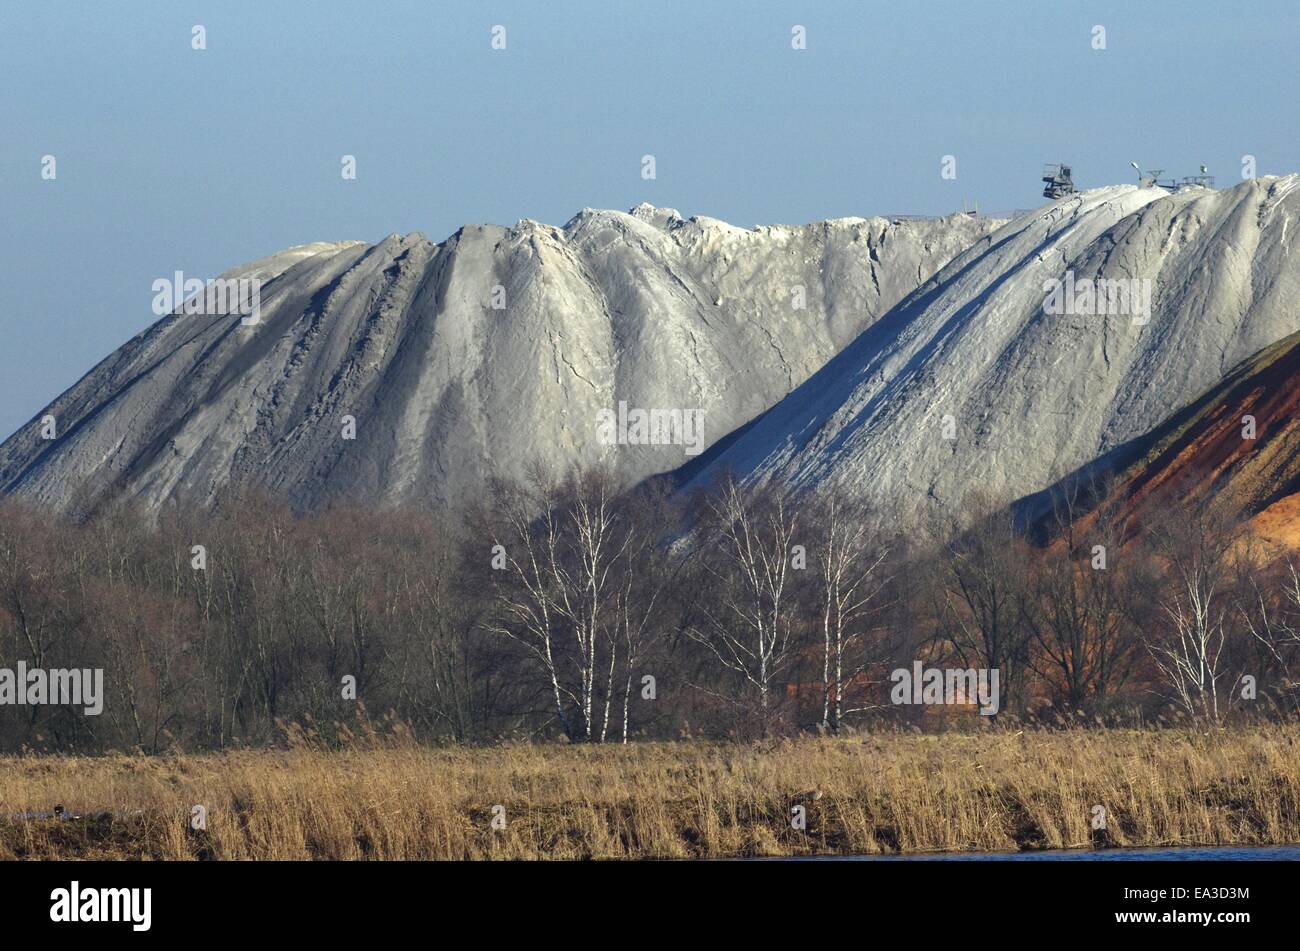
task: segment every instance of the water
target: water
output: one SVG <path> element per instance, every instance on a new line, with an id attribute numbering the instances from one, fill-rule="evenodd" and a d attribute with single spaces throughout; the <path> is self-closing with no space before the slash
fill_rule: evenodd
<path id="1" fill-rule="evenodd" d="M 847 856 L 816 856 L 808 858 L 816 860 L 826 859 L 852 861 L 1200 861 L 1208 860 L 1219 861 L 1300 861 L 1300 844 L 1250 847 L 1186 847 L 1134 848 L 1095 850 L 1052 850 L 998 853 L 949 853 L 883 856 L 873 855 Z"/>

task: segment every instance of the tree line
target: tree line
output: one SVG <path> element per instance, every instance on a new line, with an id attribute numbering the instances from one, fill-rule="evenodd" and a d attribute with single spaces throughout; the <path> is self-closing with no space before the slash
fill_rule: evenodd
<path id="1" fill-rule="evenodd" d="M 0 669 L 103 669 L 104 711 L 96 717 L 70 705 L 0 703 L 0 748 L 7 750 L 202 749 L 277 743 L 292 728 L 334 737 L 385 722 L 433 742 L 485 743 L 514 737 L 617 744 L 643 738 L 752 737 L 889 724 L 939 729 L 974 727 L 982 718 L 969 703 L 931 707 L 893 703 L 892 672 L 914 666 L 997 671 L 1001 697 L 995 717 L 1052 726 L 1290 716 L 1300 651 L 1300 574 L 1285 553 L 1263 547 L 1244 521 L 1210 501 L 1172 502 L 1137 510 L 1116 493 L 1092 488 L 1057 493 L 1045 515 L 1021 525 L 1006 507 L 972 495 L 958 512 L 908 528 L 841 491 L 808 495 L 778 484 L 748 487 L 728 478 L 687 498 L 658 483 L 623 493 L 610 473 L 593 468 L 552 479 L 539 471 L 522 483 L 495 482 L 474 507 L 454 514 L 341 506 L 303 515 L 267 497 L 229 495 L 209 510 L 173 508 L 151 517 L 118 506 L 72 521 L 10 500 L 0 503 Z"/>

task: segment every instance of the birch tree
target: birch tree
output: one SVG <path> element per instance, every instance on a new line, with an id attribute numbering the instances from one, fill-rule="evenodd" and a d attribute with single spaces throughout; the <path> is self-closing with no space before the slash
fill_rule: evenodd
<path id="1" fill-rule="evenodd" d="M 705 502 L 709 520 L 702 563 L 706 577 L 715 584 L 716 594 L 710 593 L 702 607 L 703 624 L 690 626 L 685 633 L 723 670 L 736 676 L 755 700 L 758 723 L 764 735 L 770 731 L 774 704 L 773 685 L 793 659 L 794 632 L 797 610 L 793 595 L 791 552 L 799 525 L 795 504 L 783 487 L 749 490 L 728 477 Z"/>
<path id="2" fill-rule="evenodd" d="M 1167 692 L 1193 719 L 1216 722 L 1221 718 L 1225 687 L 1230 687 L 1228 651 L 1233 615 L 1232 585 L 1233 549 L 1241 535 L 1240 523 L 1207 501 L 1168 509 L 1149 531 L 1155 552 L 1168 568 L 1158 601 L 1163 623 L 1143 638 Z"/>
<path id="3" fill-rule="evenodd" d="M 638 565 L 653 548 L 654 539 L 633 519 L 610 474 L 591 469 L 558 483 L 539 475 L 529 490 L 504 486 L 500 496 L 500 527 L 491 535 L 492 549 L 504 558 L 505 569 L 497 587 L 496 608 L 487 628 L 514 641 L 530 654 L 546 680 L 557 720 L 571 741 L 607 742 L 617 715 L 622 727 L 615 727 L 624 742 L 628 737 L 633 673 L 656 600 L 654 591 L 647 598 L 638 582 Z"/>
<path id="4" fill-rule="evenodd" d="M 1259 671 L 1269 670 L 1278 674 L 1284 697 L 1295 698 L 1295 693 L 1300 686 L 1296 669 L 1300 659 L 1300 571 L 1295 562 L 1287 560 L 1284 570 L 1277 572 L 1252 572 L 1242 588 L 1246 592 L 1240 610 L 1241 617 L 1261 653 Z"/>
<path id="5" fill-rule="evenodd" d="M 851 685 L 879 658 L 869 642 L 870 621 L 883 598 L 883 568 L 890 550 L 879 544 L 868 527 L 870 514 L 865 508 L 850 501 L 838 492 L 832 492 L 817 505 L 814 528 L 818 541 L 815 561 L 819 569 L 822 646 L 823 702 L 821 724 L 824 729 L 838 732 L 846 715 L 865 711 L 870 706 L 845 707 L 846 685 Z"/>

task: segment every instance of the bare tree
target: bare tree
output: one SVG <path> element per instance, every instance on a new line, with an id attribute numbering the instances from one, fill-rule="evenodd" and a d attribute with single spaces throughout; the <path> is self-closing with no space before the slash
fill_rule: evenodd
<path id="1" fill-rule="evenodd" d="M 717 665 L 737 676 L 756 698 L 759 727 L 764 734 L 770 731 L 774 702 L 772 685 L 794 657 L 796 608 L 792 594 L 792 548 L 799 523 L 794 502 L 784 488 L 747 489 L 728 476 L 704 503 L 710 517 L 703 542 L 707 550 L 701 561 L 705 572 L 717 587 L 702 608 L 704 624 L 687 628 L 687 636 L 704 647 Z"/>
<path id="2" fill-rule="evenodd" d="M 1015 708 L 1024 709 L 1024 674 L 1028 663 L 1030 635 L 1024 621 L 1025 580 L 1028 566 L 1027 544 L 1017 531 L 1010 512 L 974 494 L 963 506 L 968 526 L 963 528 L 954 521 L 938 528 L 939 577 L 935 590 L 936 641 L 940 651 L 955 658 L 966 668 L 998 669 L 1001 685 Z"/>
<path id="3" fill-rule="evenodd" d="M 845 708 L 846 686 L 853 685 L 869 666 L 881 658 L 868 637 L 871 617 L 880 606 L 885 583 L 882 568 L 890 552 L 869 528 L 872 513 L 840 491 L 832 491 L 813 505 L 812 529 L 819 541 L 816 554 L 820 587 L 823 697 L 821 727 L 837 732 L 847 715 L 862 712 L 871 706 Z"/>
<path id="4" fill-rule="evenodd" d="M 1235 620 L 1232 591 L 1234 550 L 1242 536 L 1242 523 L 1223 508 L 1206 500 L 1179 506 L 1168 505 L 1149 531 L 1155 553 L 1165 564 L 1166 574 L 1159 603 L 1164 623 L 1143 638 L 1163 681 L 1172 698 L 1193 718 L 1217 722 L 1223 713 L 1224 690 L 1233 682 L 1229 675 L 1229 647 Z"/>
<path id="5" fill-rule="evenodd" d="M 633 603 L 635 573 L 630 563 L 648 542 L 619 500 L 612 475 L 600 470 L 580 472 L 561 483 L 537 474 L 528 490 L 503 486 L 498 494 L 500 523 L 490 534 L 494 557 L 502 558 L 505 569 L 497 580 L 496 611 L 488 621 L 488 629 L 514 640 L 532 655 L 548 683 L 558 721 L 570 739 L 599 743 L 608 740 L 617 689 L 622 686 L 623 734 L 626 738 L 632 671 L 650 605 Z"/>
<path id="6" fill-rule="evenodd" d="M 474 646 L 469 635 L 472 624 L 466 611 L 458 609 L 453 587 L 456 564 L 450 546 L 435 544 L 398 552 L 388 577 L 396 595 L 398 616 L 395 620 L 404 635 L 396 642 L 398 699 L 401 706 L 412 705 L 429 724 L 446 731 L 459 742 L 470 739 L 477 730 L 474 673 L 480 673 L 485 682 L 493 676 L 492 669 L 475 670 Z"/>
<path id="7" fill-rule="evenodd" d="M 1140 541 L 1125 538 L 1120 499 L 1105 486 L 1093 492 L 1099 503 L 1088 512 L 1080 503 L 1078 485 L 1071 485 L 1053 497 L 1053 534 L 1038 557 L 1030 591 L 1024 601 L 1025 617 L 1037 649 L 1030 662 L 1060 703 L 1075 711 L 1101 704 L 1129 678 L 1140 648 L 1134 602 L 1145 582 Z"/>

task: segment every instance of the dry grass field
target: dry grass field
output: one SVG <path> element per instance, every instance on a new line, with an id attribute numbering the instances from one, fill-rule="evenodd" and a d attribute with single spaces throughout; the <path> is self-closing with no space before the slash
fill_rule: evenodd
<path id="1" fill-rule="evenodd" d="M 325 751 L 300 742 L 283 750 L 166 757 L 0 757 L 0 859 L 83 858 L 142 859 L 585 859 L 731 857 L 817 854 L 1300 842 L 1300 728 L 1292 724 L 1223 731 L 1157 730 L 992 731 L 931 736 L 897 733 L 736 745 L 684 742 L 605 747 L 509 745 L 492 748 L 429 748 L 401 740 L 360 742 L 343 751 Z M 1096 804 L 1107 810 L 1107 831 L 1094 833 L 1090 824 Z M 206 830 L 189 828 L 194 805 L 206 808 Z M 792 808 L 805 806 L 806 830 L 792 829 Z M 44 817 L 57 802 L 78 818 Z M 505 829 L 493 829 L 494 806 L 504 806 Z"/>

